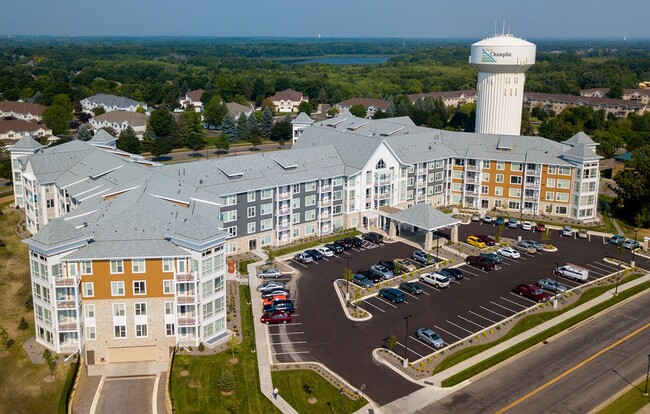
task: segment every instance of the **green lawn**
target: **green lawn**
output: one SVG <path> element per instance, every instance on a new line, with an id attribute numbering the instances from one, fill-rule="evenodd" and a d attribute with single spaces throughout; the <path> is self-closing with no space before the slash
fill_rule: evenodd
<path id="1" fill-rule="evenodd" d="M 241 314 L 243 333 L 243 342 L 239 348 L 237 355 L 239 362 L 233 366 L 229 361 L 231 355 L 229 351 L 214 355 L 206 356 L 197 356 L 179 355 L 175 358 L 172 372 L 171 385 L 171 394 L 175 411 L 180 414 L 191 413 L 227 413 L 231 412 L 250 413 L 275 413 L 279 412 L 273 404 L 260 391 L 256 354 L 251 352 L 252 344 L 250 335 L 254 335 L 253 328 L 252 311 L 246 300 L 250 295 L 249 286 L 240 286 Z M 231 370 L 236 380 L 236 389 L 234 394 L 230 396 L 223 396 L 217 388 L 217 383 L 224 370 Z M 188 371 L 190 375 L 184 377 L 180 374 L 184 370 Z"/>
<path id="2" fill-rule="evenodd" d="M 645 379 L 634 387 L 601 410 L 598 414 L 612 414 L 633 413 L 637 413 L 642 408 L 649 404 L 650 404 L 650 396 L 644 396 L 642 390 L 644 390 L 645 384 Z"/>
<path id="3" fill-rule="evenodd" d="M 345 395 L 341 396 L 337 388 L 332 385 L 315 372 L 310 370 L 289 370 L 285 371 L 276 371 L 272 372 L 273 383 L 278 389 L 281 396 L 293 407 L 300 413 L 338 413 L 342 403 L 342 413 L 351 413 L 357 411 L 368 403 L 365 399 L 352 400 Z M 315 405 L 308 402 L 309 396 L 305 390 L 304 385 L 309 383 L 310 380 L 314 386 L 314 390 L 312 395 L 316 400 Z"/>

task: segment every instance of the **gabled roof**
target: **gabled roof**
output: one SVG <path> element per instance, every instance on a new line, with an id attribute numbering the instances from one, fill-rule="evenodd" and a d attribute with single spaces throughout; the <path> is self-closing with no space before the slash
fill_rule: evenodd
<path id="1" fill-rule="evenodd" d="M 349 107 L 360 104 L 367 108 L 374 107 L 383 111 L 387 110 L 388 104 L 387 100 L 368 98 L 351 98 L 344 101 L 338 103 L 335 105 L 342 107 Z"/>
<path id="2" fill-rule="evenodd" d="M 564 154 L 569 158 L 573 157 L 582 160 L 594 160 L 604 158 L 597 155 L 588 145 L 584 144 L 577 144 Z"/>
<path id="3" fill-rule="evenodd" d="M 12 150 L 13 151 L 19 150 L 34 151 L 46 147 L 35 140 L 30 136 L 23 136 L 17 143 L 13 145 Z"/>
<path id="4" fill-rule="evenodd" d="M 88 239 L 82 234 L 72 225 L 66 222 L 65 218 L 57 218 L 52 220 L 32 237 L 23 241 L 31 247 L 42 252 L 43 252 L 63 246 L 68 245 L 72 245 L 83 242 Z"/>
<path id="5" fill-rule="evenodd" d="M 23 114 L 30 114 L 38 116 L 42 116 L 43 113 L 47 107 L 43 105 L 32 103 L 26 102 L 22 102 L 10 101 L 4 100 L 6 101 L 0 101 L 0 112 L 11 112 Z"/>
<path id="6" fill-rule="evenodd" d="M 194 102 L 200 102 L 202 96 L 205 91 L 202 89 L 196 89 L 198 90 L 187 91 L 186 96 Z"/>
<path id="7" fill-rule="evenodd" d="M 303 93 L 296 91 L 292 89 L 285 89 L 287 90 L 277 92 L 271 97 L 272 101 L 300 101 L 303 97 Z"/>
<path id="8" fill-rule="evenodd" d="M 142 113 L 130 111 L 116 110 L 118 111 L 110 111 L 92 118 L 93 119 L 98 122 L 104 122 L 102 121 L 122 123 L 126 122 L 130 125 L 136 127 L 143 126 L 147 126 L 148 116 Z"/>
<path id="9" fill-rule="evenodd" d="M 459 220 L 454 218 L 427 204 L 422 203 L 420 204 L 416 204 L 410 207 L 395 213 L 380 210 L 379 214 L 386 216 L 399 222 L 415 226 L 428 231 L 433 231 L 442 228 L 459 224 Z"/>
<path id="10" fill-rule="evenodd" d="M 295 118 L 295 119 L 291 121 L 291 124 L 309 124 L 309 125 L 313 124 L 314 120 L 311 119 L 306 113 L 302 112 Z"/>
<path id="11" fill-rule="evenodd" d="M 233 102 L 229 102 L 225 104 L 227 108 L 229 113 L 233 118 L 237 118 L 240 114 L 253 111 L 250 107 Z"/>
<path id="12" fill-rule="evenodd" d="M 95 135 L 87 142 L 92 145 L 92 144 L 105 145 L 115 147 L 115 145 L 117 138 L 113 136 L 104 129 L 99 129 Z"/>
<path id="13" fill-rule="evenodd" d="M 570 145 L 582 144 L 591 145 L 599 145 L 599 144 L 592 140 L 588 135 L 581 131 L 577 133 L 573 136 L 567 140 L 563 141 L 563 143 Z"/>
<path id="14" fill-rule="evenodd" d="M 83 99 L 82 100 L 86 100 L 97 105 L 104 105 L 108 107 L 124 108 L 135 107 L 140 106 L 147 109 L 147 104 L 144 102 L 139 102 L 132 99 L 127 98 L 120 96 L 105 94 L 97 94 Z"/>
<path id="15" fill-rule="evenodd" d="M 48 130 L 52 131 L 44 125 L 40 124 L 36 122 L 27 121 L 22 119 L 11 119 L 7 120 L 3 119 L 0 119 L 0 133 L 6 133 L 11 131 L 16 132 L 34 132 L 40 129 L 47 131 Z"/>

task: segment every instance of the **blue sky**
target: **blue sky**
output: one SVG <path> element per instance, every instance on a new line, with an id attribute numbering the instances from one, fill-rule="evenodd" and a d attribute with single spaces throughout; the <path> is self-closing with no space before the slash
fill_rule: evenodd
<path id="1" fill-rule="evenodd" d="M 5 0 L 0 10 L 0 35 L 65 35 L 88 36 L 120 35 L 129 36 L 249 36 L 316 37 L 319 33 L 324 37 L 483 38 L 493 34 L 496 19 L 500 33 L 504 19 L 511 32 L 525 38 L 629 38 L 650 37 L 650 30 L 647 23 L 648 0 L 509 0 L 302 0 L 21 0 L 15 1 Z"/>

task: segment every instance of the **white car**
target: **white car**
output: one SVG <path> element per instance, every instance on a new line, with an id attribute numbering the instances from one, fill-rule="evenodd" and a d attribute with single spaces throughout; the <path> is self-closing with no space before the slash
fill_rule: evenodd
<path id="1" fill-rule="evenodd" d="M 531 222 L 527 221 L 524 221 L 521 225 L 521 229 L 524 230 L 528 230 L 528 231 L 532 230 L 532 226 Z"/>
<path id="2" fill-rule="evenodd" d="M 322 257 L 330 257 L 334 256 L 334 254 L 329 248 L 325 247 L 321 247 L 316 249 L 319 252 L 324 256 Z"/>
<path id="3" fill-rule="evenodd" d="M 445 288 L 449 286 L 450 282 L 449 278 L 443 275 L 436 273 L 424 273 L 419 277 L 419 281 L 438 288 Z"/>
<path id="4" fill-rule="evenodd" d="M 263 278 L 278 278 L 282 276 L 282 275 L 281 271 L 275 268 L 270 268 L 265 270 L 258 274 L 258 277 Z"/>
<path id="5" fill-rule="evenodd" d="M 520 253 L 516 250 L 510 247 L 504 247 L 506 248 L 501 248 L 497 250 L 497 254 L 501 255 L 502 256 L 517 259 L 521 257 Z"/>
<path id="6" fill-rule="evenodd" d="M 564 226 L 562 230 L 561 231 L 561 236 L 567 236 L 572 237 L 573 235 L 573 231 L 571 226 Z"/>

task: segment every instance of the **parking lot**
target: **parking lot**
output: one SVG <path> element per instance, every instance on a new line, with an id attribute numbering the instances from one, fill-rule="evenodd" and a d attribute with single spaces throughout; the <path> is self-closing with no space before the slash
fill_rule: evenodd
<path id="1" fill-rule="evenodd" d="M 403 243 L 388 243 L 373 249 L 358 249 L 310 264 L 287 263 L 301 273 L 294 288 L 297 308 L 293 322 L 287 325 L 269 327 L 273 355 L 277 362 L 306 361 L 317 361 L 326 365 L 349 381 L 355 388 L 366 384 L 366 393 L 381 405 L 414 391 L 419 387 L 373 360 L 371 353 L 374 348 L 385 346 L 387 338 L 392 334 L 399 339 L 395 351 L 402 356 L 405 351 L 404 344 L 408 341 L 407 357 L 412 360 L 421 358 L 433 352 L 433 348 L 417 339 L 414 332 L 419 328 L 426 327 L 437 331 L 447 344 L 482 331 L 487 327 L 536 304 L 531 300 L 510 292 L 514 286 L 521 283 L 534 283 L 542 277 L 550 277 L 556 263 L 560 265 L 570 262 L 590 269 L 589 281 L 617 272 L 618 268 L 602 259 L 607 256 L 630 262 L 631 254 L 628 250 L 622 254 L 602 237 L 593 236 L 586 240 L 560 236 L 556 230 L 549 242 L 560 249 L 556 252 L 540 252 L 517 259 L 504 258 L 499 270 L 485 271 L 464 265 L 460 266 L 466 277 L 443 289 L 437 289 L 421 283 L 425 292 L 417 296 L 406 294 L 405 302 L 396 304 L 377 297 L 366 298 L 359 305 L 374 316 L 367 322 L 353 322 L 346 317 L 332 285 L 334 280 L 342 278 L 343 270 L 348 264 L 354 270 L 367 268 L 378 261 L 410 256 L 415 248 Z M 460 227 L 459 239 L 464 240 L 469 234 L 494 234 L 494 226 L 473 223 Z M 539 233 L 523 232 L 518 229 L 504 229 L 502 236 L 515 239 L 520 235 L 525 239 L 539 240 Z M 570 288 L 578 286 L 577 282 L 560 278 L 561 283 Z M 637 258 L 637 265 L 648 268 L 648 260 Z M 405 338 L 405 319 L 410 314 L 409 320 L 408 339 Z"/>

